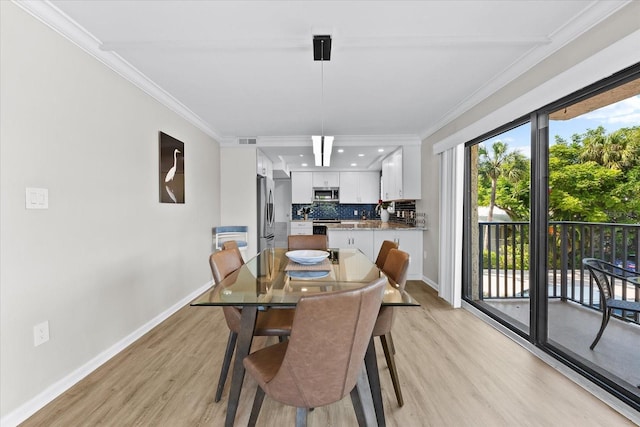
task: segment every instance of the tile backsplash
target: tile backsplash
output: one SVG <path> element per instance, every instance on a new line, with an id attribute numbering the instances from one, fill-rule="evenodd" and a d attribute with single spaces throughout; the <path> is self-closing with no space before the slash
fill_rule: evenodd
<path id="1" fill-rule="evenodd" d="M 377 204 L 342 204 L 327 202 L 315 202 L 312 204 L 292 204 L 292 220 L 299 220 L 304 219 L 303 215 L 298 213 L 302 207 L 310 207 L 311 211 L 308 216 L 308 220 L 319 219 L 361 220 L 364 213 L 367 219 L 381 219 L 375 209 Z M 398 215 L 398 208 L 401 208 L 402 215 L 408 215 L 411 211 L 415 212 L 415 201 L 404 201 L 402 202 L 396 202 L 396 213 L 390 215 L 390 220 L 399 220 L 403 219 Z M 353 214 L 357 211 L 357 214 Z"/>

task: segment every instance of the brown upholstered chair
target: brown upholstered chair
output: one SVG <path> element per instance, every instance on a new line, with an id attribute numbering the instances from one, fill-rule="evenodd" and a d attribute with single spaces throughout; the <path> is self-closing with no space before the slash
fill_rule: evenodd
<path id="1" fill-rule="evenodd" d="M 328 246 L 328 241 L 326 235 L 288 235 L 288 250 L 326 250 Z"/>
<path id="2" fill-rule="evenodd" d="M 402 407 L 404 404 L 394 356 L 395 350 L 391 335 L 391 330 L 394 318 L 394 311 L 393 307 L 381 307 L 373 332 L 373 336 L 380 337 L 381 342 L 399 406 Z M 410 258 L 408 253 L 393 248 L 389 250 L 382 270 L 392 284 L 401 290 L 404 290 Z"/>
<path id="3" fill-rule="evenodd" d="M 297 407 L 296 426 L 306 426 L 307 409 L 327 405 L 340 400 L 350 392 L 358 420 L 363 423 L 364 415 L 356 387 L 359 375 L 363 375 L 364 356 L 371 338 L 371 333 L 379 311 L 386 282 L 386 278 L 380 278 L 359 289 L 312 295 L 301 298 L 298 304 L 289 341 L 263 348 L 246 357 L 243 361 L 246 371 L 259 382 L 248 426 L 255 426 L 265 393 L 278 402 Z"/>
<path id="4" fill-rule="evenodd" d="M 241 264 L 244 264 L 244 260 L 240 251 L 237 241 L 233 240 L 228 240 L 230 241 L 223 242 L 222 245 L 222 249 L 225 250 L 233 250 L 237 251 L 237 253 L 241 262 Z"/>
<path id="5" fill-rule="evenodd" d="M 289 336 L 295 311 L 294 309 L 275 309 L 264 312 L 259 311 L 253 336 Z M 215 397 L 216 402 L 220 401 L 235 348 L 241 321 L 241 309 L 226 305 L 223 309 L 225 320 L 230 331 Z M 240 252 L 233 249 L 219 251 L 212 254 L 209 259 L 213 277 L 216 287 L 223 280 L 235 272 L 242 266 L 243 262 Z"/>
<path id="6" fill-rule="evenodd" d="M 385 240 L 382 244 L 375 262 L 376 266 L 380 269 L 383 269 L 388 254 L 391 249 L 398 249 L 398 243 L 393 241 Z"/>

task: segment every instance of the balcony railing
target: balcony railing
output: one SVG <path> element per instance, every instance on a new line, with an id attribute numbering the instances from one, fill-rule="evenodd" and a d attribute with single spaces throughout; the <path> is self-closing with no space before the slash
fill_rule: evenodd
<path id="1" fill-rule="evenodd" d="M 600 296 L 597 286 L 582 265 L 582 259 L 588 257 L 599 258 L 625 268 L 640 272 L 637 256 L 640 252 L 640 225 L 572 222 L 550 222 L 548 232 L 548 297 L 572 301 L 597 310 L 600 308 Z M 529 298 L 529 222 L 480 222 L 478 236 L 480 258 L 479 263 L 479 294 L 481 299 Z M 613 283 L 617 298 L 632 301 L 640 301 L 640 288 L 624 281 Z M 637 313 L 626 315 L 624 319 L 640 324 L 640 317 Z M 623 313 L 613 313 L 620 318 Z"/>

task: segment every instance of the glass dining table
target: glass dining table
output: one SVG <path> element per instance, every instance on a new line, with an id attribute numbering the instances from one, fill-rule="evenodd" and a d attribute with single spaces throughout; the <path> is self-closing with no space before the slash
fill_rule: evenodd
<path id="1" fill-rule="evenodd" d="M 191 303 L 192 306 L 234 306 L 242 308 L 241 327 L 238 337 L 230 391 L 228 399 L 225 426 L 231 427 L 234 423 L 245 373 L 242 361 L 250 352 L 257 315 L 257 311 L 282 308 L 294 308 L 301 296 L 359 288 L 384 275 L 379 268 L 359 250 L 354 248 L 328 249 L 329 256 L 322 262 L 312 265 L 301 265 L 290 260 L 286 255 L 287 250 L 283 248 L 271 248 L 264 250 L 222 281 Z M 373 338 L 372 336 L 365 357 L 365 364 L 378 426 L 385 426 L 384 411 Z M 388 282 L 384 294 L 382 306 L 420 306 L 406 291 L 399 289 L 393 282 Z"/>

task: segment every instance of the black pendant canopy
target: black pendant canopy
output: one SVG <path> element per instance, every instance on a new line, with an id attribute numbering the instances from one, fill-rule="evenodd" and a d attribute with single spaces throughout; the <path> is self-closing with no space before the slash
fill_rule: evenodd
<path id="1" fill-rule="evenodd" d="M 331 56 L 331 35 L 313 35 L 313 43 L 314 61 L 329 61 Z"/>

